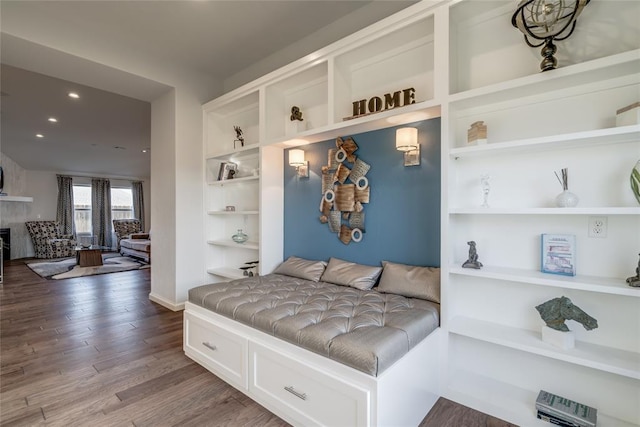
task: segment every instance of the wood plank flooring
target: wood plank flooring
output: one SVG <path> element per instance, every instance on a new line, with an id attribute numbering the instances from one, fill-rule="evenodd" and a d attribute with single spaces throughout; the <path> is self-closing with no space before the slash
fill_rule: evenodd
<path id="1" fill-rule="evenodd" d="M 5 262 L 4 285 L 0 286 L 0 425 L 5 426 L 225 426 L 257 426 L 276 427 L 289 425 L 186 357 L 182 349 L 182 312 L 173 312 L 150 301 L 150 270 L 141 270 L 62 280 L 45 280 L 26 267 L 24 259 Z M 506 427 L 512 425 L 441 398 L 419 427 Z"/>

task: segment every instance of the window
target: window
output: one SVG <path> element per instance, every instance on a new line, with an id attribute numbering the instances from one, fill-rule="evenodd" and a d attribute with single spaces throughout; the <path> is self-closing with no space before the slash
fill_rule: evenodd
<path id="1" fill-rule="evenodd" d="M 92 219 L 91 190 L 91 186 L 73 185 L 74 209 L 74 217 L 76 233 L 92 235 Z M 129 188 L 111 188 L 111 211 L 112 219 L 126 219 L 133 218 L 133 203 L 132 190 Z"/>
<path id="2" fill-rule="evenodd" d="M 133 207 L 133 200 L 131 188 L 111 188 L 112 219 L 127 219 L 134 218 Z"/>
<path id="3" fill-rule="evenodd" d="M 91 218 L 92 220 L 91 205 L 91 186 L 85 186 L 73 185 L 74 209 L 74 219 L 76 232 L 79 234 L 92 234 L 92 225 Z"/>

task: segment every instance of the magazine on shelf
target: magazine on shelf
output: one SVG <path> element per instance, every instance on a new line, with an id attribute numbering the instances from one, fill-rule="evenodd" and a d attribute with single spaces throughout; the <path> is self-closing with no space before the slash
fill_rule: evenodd
<path id="1" fill-rule="evenodd" d="M 538 412 L 537 417 L 556 425 L 572 427 L 595 427 L 597 419 L 597 409 L 588 406 L 556 395 L 543 390 L 541 390 L 537 398 L 535 405 Z"/>
<path id="2" fill-rule="evenodd" d="M 563 234 L 541 234 L 541 271 L 547 273 L 571 276 L 576 276 L 576 271 L 575 261 L 576 255 L 575 235 Z"/>

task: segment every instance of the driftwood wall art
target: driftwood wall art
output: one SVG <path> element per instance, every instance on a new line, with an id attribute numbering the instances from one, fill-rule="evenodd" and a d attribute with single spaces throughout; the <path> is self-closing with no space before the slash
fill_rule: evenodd
<path id="1" fill-rule="evenodd" d="M 344 139 L 336 138 L 336 148 L 328 149 L 328 160 L 327 165 L 322 167 L 322 197 L 319 207 L 321 214 L 319 218 L 321 223 L 328 224 L 329 231 L 335 234 L 345 244 L 352 242 L 360 242 L 365 232 L 365 216 L 363 204 L 368 204 L 370 199 L 370 191 L 369 182 L 366 176 L 371 166 L 357 157 L 355 153 L 358 149 L 356 142 L 350 137 Z"/>

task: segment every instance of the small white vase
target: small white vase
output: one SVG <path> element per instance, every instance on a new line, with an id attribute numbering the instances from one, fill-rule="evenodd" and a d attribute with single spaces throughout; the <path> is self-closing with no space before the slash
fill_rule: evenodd
<path id="1" fill-rule="evenodd" d="M 559 194 L 556 198 L 556 207 L 574 207 L 578 205 L 579 200 L 578 196 L 568 190 L 564 190 L 563 192 Z"/>

